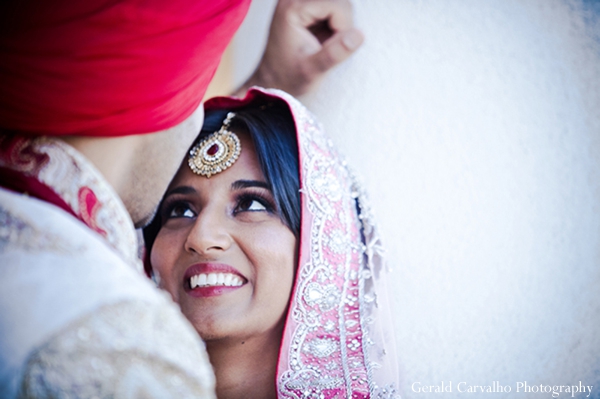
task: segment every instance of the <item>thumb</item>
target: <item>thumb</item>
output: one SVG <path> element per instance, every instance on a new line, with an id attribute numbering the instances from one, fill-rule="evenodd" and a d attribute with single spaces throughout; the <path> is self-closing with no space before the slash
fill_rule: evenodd
<path id="1" fill-rule="evenodd" d="M 364 36 L 361 31 L 355 28 L 350 28 L 348 30 L 337 32 L 322 44 L 322 48 L 318 52 L 311 56 L 311 62 L 315 72 L 325 72 L 345 60 L 360 47 L 364 40 Z"/>

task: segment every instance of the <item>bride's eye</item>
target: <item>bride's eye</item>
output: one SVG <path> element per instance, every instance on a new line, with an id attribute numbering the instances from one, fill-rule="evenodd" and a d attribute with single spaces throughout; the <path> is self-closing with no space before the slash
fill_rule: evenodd
<path id="1" fill-rule="evenodd" d="M 248 211 L 252 212 L 265 211 L 270 211 L 271 207 L 266 200 L 252 196 L 244 196 L 239 200 L 234 212 L 244 212 Z"/>
<path id="2" fill-rule="evenodd" d="M 170 205 L 166 213 L 167 218 L 192 218 L 196 216 L 195 212 L 191 209 L 189 205 L 185 203 L 175 203 Z"/>

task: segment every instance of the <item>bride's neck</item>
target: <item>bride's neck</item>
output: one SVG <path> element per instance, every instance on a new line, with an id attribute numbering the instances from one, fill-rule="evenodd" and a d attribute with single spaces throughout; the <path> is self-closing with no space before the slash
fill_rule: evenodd
<path id="1" fill-rule="evenodd" d="M 278 329 L 260 336 L 255 336 L 244 339 L 227 339 L 210 341 L 206 342 L 210 360 L 214 370 L 217 382 L 216 391 L 218 399 L 236 399 L 247 398 L 268 399 L 277 397 L 275 384 L 277 363 L 282 335 L 282 331 Z"/>

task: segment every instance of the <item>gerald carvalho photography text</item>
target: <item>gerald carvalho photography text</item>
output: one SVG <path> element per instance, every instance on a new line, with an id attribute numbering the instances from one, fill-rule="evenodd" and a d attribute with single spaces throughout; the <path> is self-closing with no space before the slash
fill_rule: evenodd
<path id="1" fill-rule="evenodd" d="M 527 381 L 520 381 L 510 384 L 504 384 L 499 381 L 494 381 L 489 384 L 479 385 L 463 381 L 456 383 L 452 381 L 443 381 L 437 384 L 433 384 L 416 381 L 411 384 L 411 389 L 413 393 L 422 394 L 420 393 L 429 394 L 434 393 L 438 394 L 451 393 L 479 394 L 486 393 L 513 393 L 518 394 L 522 393 L 533 394 L 547 394 L 554 398 L 563 397 L 590 397 L 594 388 L 594 385 L 585 385 L 582 381 L 569 385 L 547 384 L 531 383 Z"/>

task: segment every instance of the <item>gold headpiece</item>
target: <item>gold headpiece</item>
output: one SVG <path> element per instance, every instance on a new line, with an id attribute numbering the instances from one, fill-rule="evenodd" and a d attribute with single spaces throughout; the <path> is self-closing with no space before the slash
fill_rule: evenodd
<path id="1" fill-rule="evenodd" d="M 203 139 L 190 150 L 188 161 L 189 166 L 194 173 L 205 176 L 208 178 L 227 169 L 235 163 L 241 152 L 241 146 L 240 141 L 236 134 L 228 130 L 231 121 L 235 114 L 229 111 L 219 131 L 213 133 Z"/>

